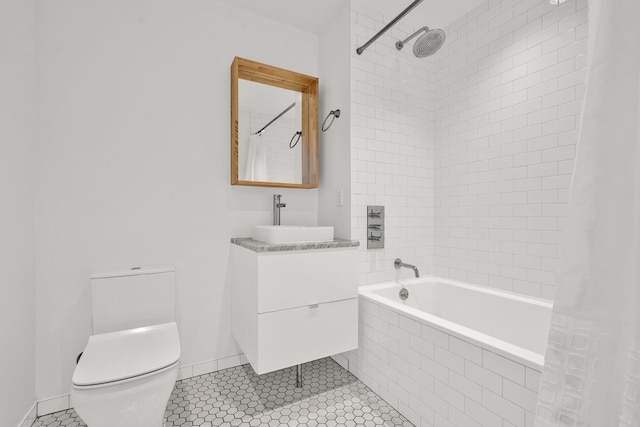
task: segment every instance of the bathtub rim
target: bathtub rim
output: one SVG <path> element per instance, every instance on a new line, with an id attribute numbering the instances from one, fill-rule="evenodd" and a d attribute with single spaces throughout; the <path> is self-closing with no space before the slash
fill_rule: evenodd
<path id="1" fill-rule="evenodd" d="M 402 304 L 379 295 L 375 293 L 376 290 L 409 285 L 417 285 L 425 283 L 440 283 L 520 301 L 552 309 L 552 302 L 545 299 L 518 294 L 504 290 L 452 280 L 435 276 L 426 276 L 418 278 L 405 280 L 391 281 L 373 284 L 363 285 L 358 288 L 358 294 L 367 300 L 392 307 L 395 310 L 408 317 L 421 322 L 425 322 L 436 329 L 486 350 L 515 361 L 541 373 L 544 365 L 544 355 L 529 350 L 442 318 Z"/>

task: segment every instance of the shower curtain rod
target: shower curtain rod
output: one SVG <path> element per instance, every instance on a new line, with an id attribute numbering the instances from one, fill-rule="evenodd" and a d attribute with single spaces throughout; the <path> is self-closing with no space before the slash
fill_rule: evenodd
<path id="1" fill-rule="evenodd" d="M 357 54 L 361 55 L 364 51 L 368 47 L 391 27 L 394 25 L 407 14 L 419 4 L 424 0 L 416 0 L 406 8 L 397 16 L 391 21 L 367 42 L 360 47 L 356 49 Z"/>
<path id="2" fill-rule="evenodd" d="M 274 118 L 258 131 L 253 134 L 254 135 L 259 134 L 265 130 L 270 125 L 277 120 L 295 106 L 296 102 L 294 102 L 290 105 L 284 110 Z"/>

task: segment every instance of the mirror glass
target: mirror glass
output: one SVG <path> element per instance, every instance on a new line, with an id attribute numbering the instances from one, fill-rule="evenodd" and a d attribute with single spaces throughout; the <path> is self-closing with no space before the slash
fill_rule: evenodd
<path id="1" fill-rule="evenodd" d="M 238 185 L 303 188 L 316 188 L 318 184 L 318 78 L 245 59 L 236 57 L 231 67 L 231 184 Z"/>
<path id="2" fill-rule="evenodd" d="M 302 94 L 296 91 L 240 79 L 238 85 L 239 113 L 238 162 L 239 179 L 246 181 L 254 181 L 302 184 L 302 144 L 300 144 L 302 125 Z"/>

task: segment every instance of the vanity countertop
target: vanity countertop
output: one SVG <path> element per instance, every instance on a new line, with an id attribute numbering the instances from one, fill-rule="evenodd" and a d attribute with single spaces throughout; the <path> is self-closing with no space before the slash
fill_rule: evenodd
<path id="1" fill-rule="evenodd" d="M 255 252 L 270 252 L 291 251 L 306 250 L 323 249 L 340 248 L 355 247 L 359 246 L 359 241 L 355 240 L 335 239 L 331 241 L 315 242 L 282 243 L 278 244 L 271 244 L 255 240 L 251 238 L 232 238 L 230 243 L 246 248 Z"/>

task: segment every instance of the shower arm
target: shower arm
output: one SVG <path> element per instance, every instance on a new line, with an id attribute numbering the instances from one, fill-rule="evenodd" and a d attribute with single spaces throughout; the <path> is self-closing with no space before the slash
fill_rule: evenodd
<path id="1" fill-rule="evenodd" d="M 394 25 L 407 14 L 424 0 L 416 0 L 406 8 L 375 35 L 368 41 L 363 45 L 357 48 L 356 51 L 358 55 L 361 55 L 364 51 L 366 49 L 383 34 L 390 28 Z"/>
<path id="2" fill-rule="evenodd" d="M 417 36 L 421 31 L 429 32 L 429 28 L 425 26 L 421 28 L 404 40 L 396 42 L 396 49 L 401 50 L 406 43 L 410 40 Z"/>

